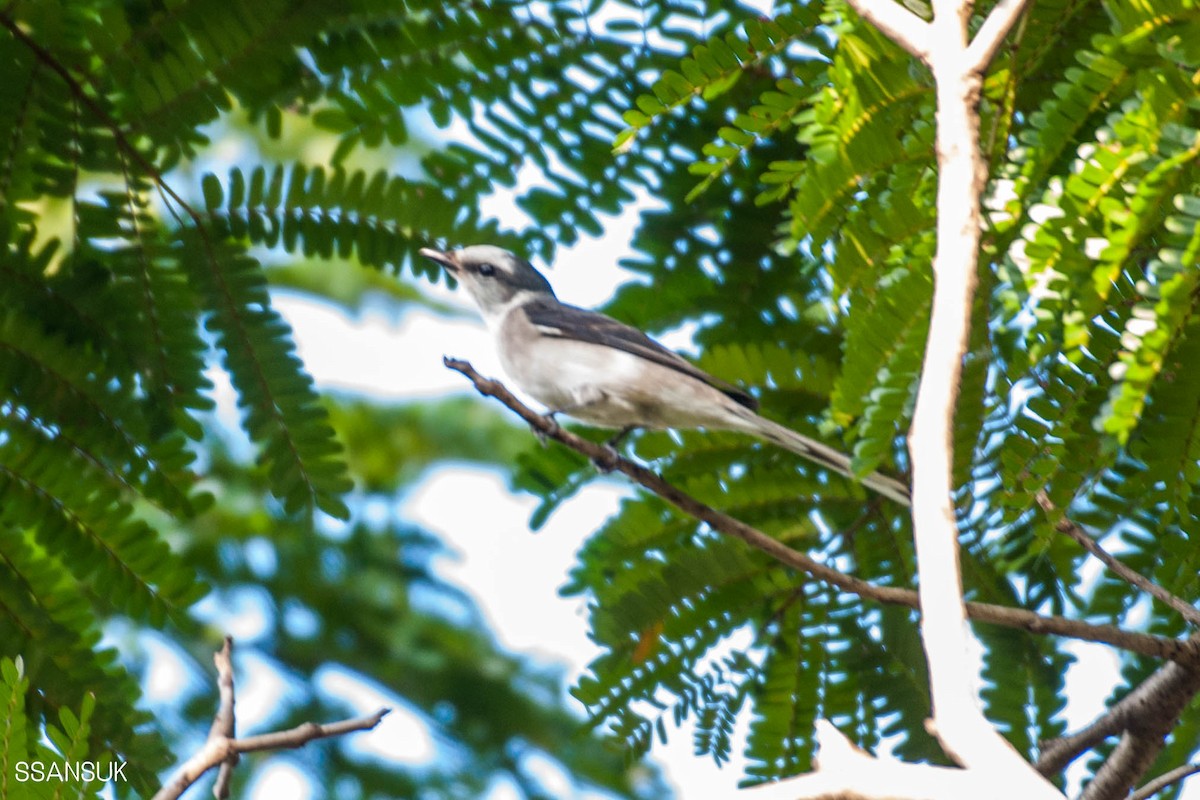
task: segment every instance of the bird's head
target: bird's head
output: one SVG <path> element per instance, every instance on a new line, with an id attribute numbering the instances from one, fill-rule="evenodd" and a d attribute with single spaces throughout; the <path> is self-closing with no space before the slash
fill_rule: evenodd
<path id="1" fill-rule="evenodd" d="M 492 245 L 476 245 L 445 252 L 424 247 L 419 251 L 421 255 L 441 265 L 461 283 L 485 316 L 501 312 L 516 301 L 535 296 L 555 296 L 550 284 L 530 263 L 509 251 Z"/>

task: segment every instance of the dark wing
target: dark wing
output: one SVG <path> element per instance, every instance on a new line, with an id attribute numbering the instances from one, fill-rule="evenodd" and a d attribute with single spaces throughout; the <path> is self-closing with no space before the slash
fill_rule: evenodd
<path id="1" fill-rule="evenodd" d="M 633 354 L 697 379 L 725 394 L 740 404 L 752 410 L 757 410 L 758 402 L 743 390 L 709 375 L 675 353 L 667 349 L 637 329 L 599 313 L 559 303 L 555 300 L 538 298 L 525 304 L 521 307 L 530 322 L 545 335 L 600 344 Z"/>

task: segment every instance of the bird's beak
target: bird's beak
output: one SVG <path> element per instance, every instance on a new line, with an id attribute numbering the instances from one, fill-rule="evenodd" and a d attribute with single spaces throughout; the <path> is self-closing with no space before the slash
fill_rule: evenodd
<path id="1" fill-rule="evenodd" d="M 429 248 L 421 248 L 418 253 L 440 265 L 453 275 L 457 275 L 461 269 L 452 251 L 444 252 Z"/>

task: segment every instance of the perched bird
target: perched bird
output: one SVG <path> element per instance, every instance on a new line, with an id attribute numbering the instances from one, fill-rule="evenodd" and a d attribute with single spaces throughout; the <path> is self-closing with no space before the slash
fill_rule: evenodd
<path id="1" fill-rule="evenodd" d="M 848 455 L 756 414 L 757 402 L 747 393 L 708 374 L 638 330 L 602 314 L 559 302 L 549 282 L 527 261 L 497 246 L 478 245 L 444 252 L 423 247 L 419 253 L 444 267 L 463 285 L 479 309 L 495 342 L 502 367 L 522 390 L 556 413 L 561 412 L 591 425 L 626 430 L 636 428 L 700 428 L 733 430 L 760 437 L 836 472 L 853 477 Z M 910 503 L 909 487 L 895 479 L 876 472 L 860 479 L 864 485 L 906 506 Z"/>

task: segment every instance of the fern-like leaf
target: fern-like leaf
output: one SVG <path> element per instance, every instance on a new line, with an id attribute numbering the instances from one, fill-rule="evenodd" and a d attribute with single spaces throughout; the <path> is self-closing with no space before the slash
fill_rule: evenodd
<path id="1" fill-rule="evenodd" d="M 244 425 L 253 440 L 263 445 L 258 461 L 263 465 L 275 491 L 290 514 L 315 507 L 342 519 L 349 513 L 340 496 L 350 488 L 334 434 L 311 382 L 294 352 L 290 328 L 272 308 L 260 263 L 199 233 L 184 232 L 184 262 L 194 280 L 204 289 L 206 304 L 213 312 L 206 325 L 216 336 L 245 413 Z"/>

